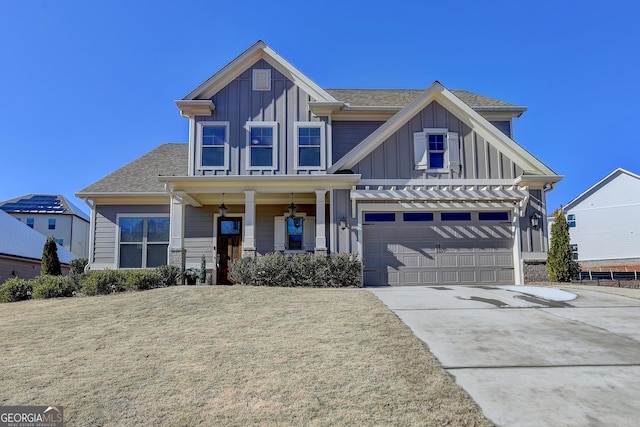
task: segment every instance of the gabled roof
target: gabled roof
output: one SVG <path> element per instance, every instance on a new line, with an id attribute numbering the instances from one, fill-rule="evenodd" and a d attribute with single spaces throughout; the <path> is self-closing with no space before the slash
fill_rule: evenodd
<path id="1" fill-rule="evenodd" d="M 338 100 L 346 103 L 352 106 L 376 106 L 405 107 L 419 96 L 424 93 L 424 89 L 326 89 L 326 91 Z M 513 111 L 520 114 L 528 109 L 523 106 L 519 106 L 464 90 L 451 90 L 449 91 L 470 107 L 476 110 Z"/>
<path id="2" fill-rule="evenodd" d="M 260 40 L 245 51 L 195 89 L 184 97 L 183 100 L 197 100 L 208 99 L 238 76 L 257 61 L 263 59 L 310 95 L 315 101 L 335 102 L 336 99 L 278 54 L 261 40 Z"/>
<path id="3" fill-rule="evenodd" d="M 55 214 L 74 215 L 88 222 L 89 218 L 84 212 L 62 195 L 53 195 L 32 194 L 8 200 L 0 203 L 0 209 L 6 212 L 13 213 Z"/>
<path id="4" fill-rule="evenodd" d="M 566 211 L 574 207 L 585 199 L 592 195 L 603 187 L 610 182 L 622 175 L 627 175 L 640 181 L 640 175 L 638 175 L 621 168 L 617 168 L 606 176 L 590 187 L 585 191 L 569 202 L 567 205 L 563 206 L 563 210 Z"/>
<path id="5" fill-rule="evenodd" d="M 85 188 L 75 195 L 80 198 L 89 197 L 102 194 L 125 193 L 133 194 L 148 193 L 147 195 L 167 195 L 163 183 L 159 182 L 158 177 L 162 175 L 169 176 L 185 176 L 188 172 L 188 144 L 182 143 L 170 143 L 162 145 L 111 173 L 107 176 Z"/>
<path id="6" fill-rule="evenodd" d="M 420 95 L 335 163 L 326 173 L 333 173 L 345 169 L 350 169 L 372 152 L 388 138 L 430 103 L 436 101 L 453 113 L 468 126 L 484 138 L 490 141 L 494 147 L 505 154 L 529 174 L 549 176 L 552 183 L 561 180 L 552 170 L 515 142 L 497 129 L 477 112 L 441 84 L 436 81 Z"/>
<path id="7" fill-rule="evenodd" d="M 37 260 L 41 259 L 46 237 L 0 209 L 0 234 L 2 237 L 0 240 L 0 255 L 4 255 Z M 60 262 L 67 265 L 73 259 L 79 257 L 57 244 L 57 251 Z"/>

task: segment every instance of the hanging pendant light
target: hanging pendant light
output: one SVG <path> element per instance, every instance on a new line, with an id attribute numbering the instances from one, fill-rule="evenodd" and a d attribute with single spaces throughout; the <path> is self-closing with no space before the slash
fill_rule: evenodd
<path id="1" fill-rule="evenodd" d="M 295 218 L 295 216 L 297 208 L 295 204 L 293 199 L 294 197 L 294 193 L 291 193 L 291 203 L 288 207 L 289 213 L 289 217 L 291 218 Z"/>
<path id="2" fill-rule="evenodd" d="M 218 207 L 220 216 L 223 217 L 225 217 L 227 213 L 228 209 L 224 202 L 224 197 L 225 193 L 222 193 L 222 204 Z"/>

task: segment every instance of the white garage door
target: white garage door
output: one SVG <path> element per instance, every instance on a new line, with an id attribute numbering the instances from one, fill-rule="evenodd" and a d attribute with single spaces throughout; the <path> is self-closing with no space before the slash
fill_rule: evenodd
<path id="1" fill-rule="evenodd" d="M 365 286 L 493 283 L 514 284 L 513 253 L 513 239 L 511 229 L 511 214 L 507 212 L 366 212 L 364 216 L 363 239 L 364 281 Z"/>

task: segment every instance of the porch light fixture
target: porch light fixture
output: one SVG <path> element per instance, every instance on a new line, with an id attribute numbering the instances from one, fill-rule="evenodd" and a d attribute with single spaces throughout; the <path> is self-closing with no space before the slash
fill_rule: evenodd
<path id="1" fill-rule="evenodd" d="M 348 226 L 346 218 L 344 216 L 340 219 L 339 224 L 340 228 L 343 230 L 345 230 L 347 227 Z"/>
<path id="2" fill-rule="evenodd" d="M 540 225 L 540 215 L 536 212 L 534 212 L 530 217 L 530 223 L 532 228 L 534 229 L 538 229 Z"/>
<path id="3" fill-rule="evenodd" d="M 225 193 L 222 193 L 222 204 L 218 207 L 220 216 L 223 217 L 225 217 L 227 213 L 228 209 L 224 202 L 224 197 Z"/>
<path id="4" fill-rule="evenodd" d="M 291 203 L 288 207 L 289 215 L 290 218 L 295 218 L 297 207 L 294 203 L 293 197 L 294 199 L 294 193 L 291 193 Z"/>

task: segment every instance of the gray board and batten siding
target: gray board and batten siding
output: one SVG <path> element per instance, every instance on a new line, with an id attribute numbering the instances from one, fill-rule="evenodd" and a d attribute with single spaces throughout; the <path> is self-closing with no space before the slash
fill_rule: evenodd
<path id="1" fill-rule="evenodd" d="M 514 179 L 523 174 L 523 169 L 466 125 L 462 121 L 435 101 L 429 104 L 419 113 L 410 120 L 366 157 L 351 169 L 354 173 L 362 175 L 362 179 L 414 179 L 437 178 L 462 179 Z M 414 132 L 419 132 L 426 128 L 446 128 L 450 131 L 458 133 L 460 140 L 460 153 L 461 167 L 460 171 L 450 171 L 446 173 L 416 170 L 414 165 L 413 142 Z"/>
<path id="2" fill-rule="evenodd" d="M 312 116 L 309 106 L 310 97 L 307 93 L 264 60 L 260 60 L 211 97 L 215 107 L 211 116 L 196 116 L 196 122 L 209 121 L 224 121 L 229 122 L 230 165 L 229 171 L 206 171 L 205 174 L 239 175 L 286 174 L 309 173 L 295 169 L 294 158 L 294 122 L 322 121 L 326 123 L 326 119 Z M 262 122 L 278 122 L 278 170 L 247 170 L 246 134 L 245 125 L 249 121 Z M 271 90 L 252 90 L 252 73 L 254 69 L 271 69 Z M 331 131 L 325 126 L 325 134 Z"/>

